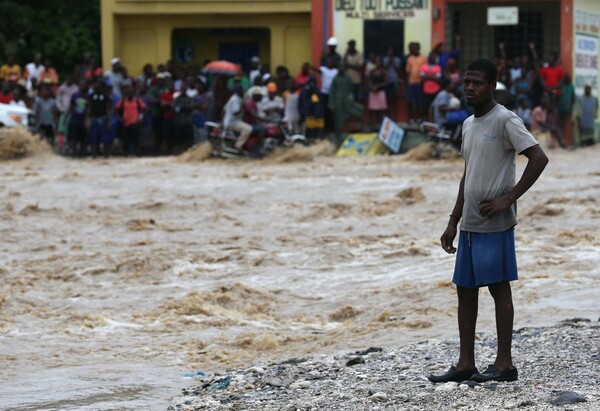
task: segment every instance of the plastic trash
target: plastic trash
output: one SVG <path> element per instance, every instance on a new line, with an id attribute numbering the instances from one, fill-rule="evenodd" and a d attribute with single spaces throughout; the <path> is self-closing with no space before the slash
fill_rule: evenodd
<path id="1" fill-rule="evenodd" d="M 206 374 L 202 371 L 195 371 L 197 372 L 190 373 L 186 373 L 182 374 L 182 377 L 187 378 L 193 378 L 197 376 L 206 376 Z"/>
<path id="2" fill-rule="evenodd" d="M 217 380 L 212 383 L 208 389 L 210 391 L 222 390 L 226 389 L 233 380 L 233 378 L 229 376 L 224 378 Z"/>

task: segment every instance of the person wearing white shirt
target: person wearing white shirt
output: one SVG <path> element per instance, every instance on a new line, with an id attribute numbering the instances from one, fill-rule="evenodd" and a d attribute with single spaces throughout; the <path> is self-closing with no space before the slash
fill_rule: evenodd
<path id="1" fill-rule="evenodd" d="M 273 82 L 267 83 L 267 95 L 263 97 L 262 101 L 260 103 L 260 110 L 265 113 L 268 122 L 276 123 L 280 121 L 282 117 L 284 110 L 284 103 L 282 98 L 277 95 L 277 85 Z"/>
<path id="2" fill-rule="evenodd" d="M 236 131 L 240 133 L 235 145 L 237 149 L 241 150 L 252 133 L 252 126 L 242 120 L 243 114 L 243 103 L 242 98 L 245 92 L 240 84 L 234 86 L 234 92 L 225 105 L 223 109 L 224 113 L 223 123 L 224 127 Z"/>
<path id="3" fill-rule="evenodd" d="M 260 60 L 258 56 L 254 56 L 251 60 L 251 68 L 249 72 L 249 78 L 251 85 L 254 85 L 257 78 L 261 76 L 261 71 Z"/>
<path id="4" fill-rule="evenodd" d="M 326 61 L 326 66 L 322 66 L 319 68 L 313 68 L 314 71 L 320 73 L 321 77 L 321 91 L 324 107 L 328 107 L 328 102 L 331 86 L 333 80 L 337 75 L 339 70 L 335 65 L 335 63 L 333 59 L 329 57 Z M 325 131 L 333 131 L 333 123 L 331 110 L 328 108 L 326 108 L 325 117 Z"/>
<path id="5" fill-rule="evenodd" d="M 31 90 L 38 82 L 40 74 L 45 70 L 45 66 L 41 63 L 42 61 L 42 56 L 39 52 L 34 55 L 34 62 L 28 63 L 25 67 L 25 76 L 24 76 L 27 80 L 27 84 L 26 86 L 27 90 Z"/>

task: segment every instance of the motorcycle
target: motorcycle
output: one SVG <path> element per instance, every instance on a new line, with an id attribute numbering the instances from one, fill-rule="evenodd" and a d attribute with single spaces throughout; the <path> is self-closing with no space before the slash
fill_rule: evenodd
<path id="1" fill-rule="evenodd" d="M 255 158 L 261 158 L 269 154 L 279 147 L 283 147 L 288 148 L 297 145 L 308 145 L 306 137 L 300 134 L 292 134 L 289 130 L 286 123 L 282 121 L 275 123 L 267 123 L 262 137 L 253 132 L 240 151 L 234 146 L 239 135 L 234 131 L 223 127 L 221 123 L 207 121 L 205 124 L 208 130 L 208 139 L 213 149 L 213 156 L 225 158 L 238 158 L 244 156 Z"/>

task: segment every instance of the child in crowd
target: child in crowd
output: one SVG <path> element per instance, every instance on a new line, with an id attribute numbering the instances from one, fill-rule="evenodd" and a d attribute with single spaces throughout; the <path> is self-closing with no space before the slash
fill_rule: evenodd
<path id="1" fill-rule="evenodd" d="M 79 85 L 79 90 L 71 96 L 71 99 L 69 109 L 70 114 L 69 118 L 68 137 L 69 153 L 75 157 L 81 157 L 85 154 L 87 146 L 87 132 L 85 126 L 88 101 L 87 95 L 88 87 L 86 81 L 81 81 Z"/>
<path id="2" fill-rule="evenodd" d="M 531 131 L 531 109 L 528 102 L 527 98 L 523 96 L 518 98 L 518 106 L 513 110 L 517 115 L 523 122 L 527 130 Z"/>
<path id="3" fill-rule="evenodd" d="M 375 67 L 371 71 L 368 79 L 369 91 L 367 104 L 370 116 L 371 126 L 372 129 L 377 130 L 388 108 L 385 90 L 388 83 L 387 72 L 383 66 L 383 60 L 379 57 L 375 57 Z"/>
<path id="4" fill-rule="evenodd" d="M 57 111 L 56 102 L 51 93 L 48 85 L 42 84 L 40 87 L 38 96 L 35 101 L 34 108 L 35 115 L 36 115 L 38 131 L 42 137 L 48 141 L 54 147 L 55 130 L 54 129 L 55 119 Z"/>
<path id="5" fill-rule="evenodd" d="M 67 136 L 70 113 L 70 105 L 71 97 L 78 91 L 78 87 L 73 81 L 73 76 L 67 76 L 65 81 L 58 89 L 58 93 L 56 97 L 56 104 L 59 115 L 57 131 L 58 132 L 57 139 L 57 148 L 60 153 L 63 153 L 64 148 L 66 145 L 65 143 L 68 138 Z"/>
<path id="6" fill-rule="evenodd" d="M 284 120 L 287 124 L 289 131 L 293 134 L 297 134 L 302 133 L 302 129 L 300 123 L 299 101 L 300 95 L 300 89 L 297 83 L 295 83 L 291 86 L 290 90 L 285 92 L 283 96 L 285 101 Z"/>
<path id="7" fill-rule="evenodd" d="M 558 114 L 555 101 L 551 100 L 548 96 L 544 96 L 541 101 L 540 106 L 535 107 L 531 113 L 531 131 L 538 141 L 545 140 L 545 144 L 549 148 L 554 148 L 558 145 L 562 146 L 562 133 L 558 126 Z M 548 132 L 550 139 L 546 139 L 547 135 Z"/>

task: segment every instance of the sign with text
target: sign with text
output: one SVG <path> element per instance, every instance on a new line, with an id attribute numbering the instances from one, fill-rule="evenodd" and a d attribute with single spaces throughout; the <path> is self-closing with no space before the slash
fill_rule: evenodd
<path id="1" fill-rule="evenodd" d="M 374 133 L 357 133 L 348 135 L 343 143 L 337 151 L 336 156 L 371 156 L 389 154 L 389 150 L 377 139 L 377 135 Z"/>
<path id="2" fill-rule="evenodd" d="M 414 17 L 414 10 L 424 9 L 428 9 L 428 0 L 335 0 L 335 10 L 339 12 L 343 12 L 345 17 L 353 19 L 374 20 L 403 19 L 407 17 Z"/>
<path id="3" fill-rule="evenodd" d="M 518 7 L 488 7 L 487 12 L 487 24 L 491 26 L 502 25 L 517 25 L 519 21 Z"/>
<path id="4" fill-rule="evenodd" d="M 593 94 L 597 96 L 598 90 L 598 72 L 599 68 L 598 63 L 599 43 L 600 15 L 581 11 L 574 12 L 575 26 L 574 53 L 574 85 L 578 95 L 583 94 L 583 89 L 586 84 L 591 85 Z"/>
<path id="5" fill-rule="evenodd" d="M 381 125 L 378 135 L 378 139 L 395 154 L 399 153 L 402 142 L 404 135 L 404 130 L 389 118 L 385 117 Z"/>

